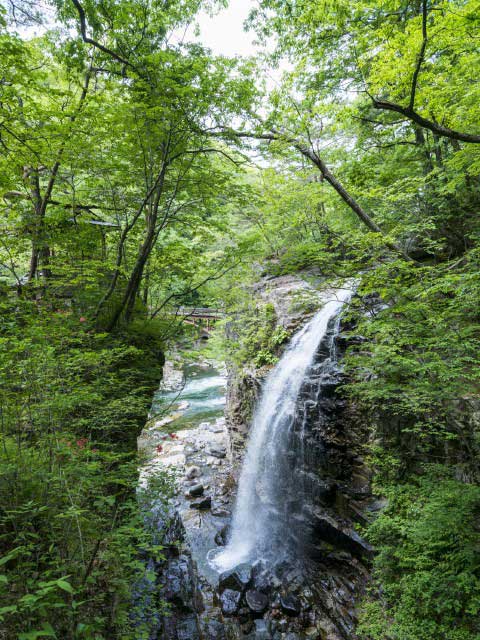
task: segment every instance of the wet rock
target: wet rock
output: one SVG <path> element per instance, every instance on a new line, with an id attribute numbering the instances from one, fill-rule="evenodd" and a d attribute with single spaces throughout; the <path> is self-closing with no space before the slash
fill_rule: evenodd
<path id="1" fill-rule="evenodd" d="M 177 559 L 173 559 L 169 562 L 165 577 L 165 587 L 164 594 L 167 601 L 174 604 L 179 609 L 185 611 L 193 611 L 195 606 L 194 603 L 194 593 L 195 589 L 189 565 L 189 559 L 183 555 Z"/>
<path id="2" fill-rule="evenodd" d="M 195 501 L 190 504 L 191 508 L 193 508 L 199 510 L 207 510 L 211 508 L 211 506 L 212 500 L 210 496 L 207 496 L 197 501 Z"/>
<path id="3" fill-rule="evenodd" d="M 200 467 L 196 466 L 193 466 L 188 468 L 186 472 L 185 477 L 187 480 L 191 480 L 200 476 L 201 475 L 201 471 Z"/>
<path id="4" fill-rule="evenodd" d="M 219 530 L 215 536 L 214 540 L 217 545 L 220 546 L 225 546 L 227 543 L 228 538 L 230 531 L 230 525 L 226 524 Z"/>
<path id="5" fill-rule="evenodd" d="M 292 617 L 295 617 L 299 615 L 301 611 L 301 604 L 299 599 L 293 595 L 290 594 L 280 597 L 280 605 L 283 612 Z"/>
<path id="6" fill-rule="evenodd" d="M 225 589 L 220 596 L 221 608 L 224 615 L 229 616 L 233 616 L 238 612 L 242 595 L 241 591 L 237 591 L 230 589 Z"/>
<path id="7" fill-rule="evenodd" d="M 295 591 L 299 589 L 302 585 L 304 581 L 304 578 L 300 569 L 292 568 L 286 572 L 283 578 L 284 582 L 288 585 L 290 589 Z"/>
<path id="8" fill-rule="evenodd" d="M 259 615 L 263 614 L 267 608 L 269 602 L 267 596 L 259 591 L 255 590 L 247 590 L 245 597 L 246 601 L 249 608 L 254 614 Z"/>
<path id="9" fill-rule="evenodd" d="M 203 629 L 203 636 L 204 640 L 225 640 L 226 637 L 224 625 L 220 621 L 216 620 L 209 620 Z"/>
<path id="10" fill-rule="evenodd" d="M 219 578 L 219 591 L 222 591 L 226 589 L 234 589 L 243 592 L 250 584 L 252 577 L 252 569 L 250 565 L 246 563 L 242 563 L 234 568 L 222 573 Z"/>
<path id="11" fill-rule="evenodd" d="M 196 484 L 194 485 L 188 489 L 188 492 L 189 496 L 194 497 L 198 497 L 203 495 L 204 491 L 204 486 L 201 484 Z"/>
<path id="12" fill-rule="evenodd" d="M 258 559 L 252 566 L 252 574 L 253 584 L 255 589 L 262 592 L 266 594 L 270 594 L 272 587 L 271 581 L 272 575 L 271 570 L 269 570 L 264 562 Z"/>
<path id="13" fill-rule="evenodd" d="M 267 623 L 262 619 L 256 619 L 255 622 L 255 640 L 266 640 L 271 637 L 268 630 Z"/>
<path id="14" fill-rule="evenodd" d="M 197 617 L 194 615 L 183 619 L 177 622 L 176 629 L 176 636 L 177 640 L 200 640 L 201 637 L 198 628 Z"/>
<path id="15" fill-rule="evenodd" d="M 231 515 L 231 512 L 226 509 L 218 508 L 216 509 L 212 509 L 212 510 L 211 514 L 216 517 L 227 517 Z"/>
<path id="16" fill-rule="evenodd" d="M 254 576 L 254 581 L 255 589 L 265 594 L 269 594 L 272 590 L 273 587 L 272 582 L 272 577 L 267 570 L 259 573 Z"/>

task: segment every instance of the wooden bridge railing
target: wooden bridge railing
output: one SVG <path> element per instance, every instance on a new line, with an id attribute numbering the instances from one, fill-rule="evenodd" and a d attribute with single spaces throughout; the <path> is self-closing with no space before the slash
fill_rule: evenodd
<path id="1" fill-rule="evenodd" d="M 220 309 L 207 308 L 197 307 L 180 307 L 177 312 L 176 316 L 181 316 L 198 319 L 218 319 L 224 317 L 224 312 Z"/>

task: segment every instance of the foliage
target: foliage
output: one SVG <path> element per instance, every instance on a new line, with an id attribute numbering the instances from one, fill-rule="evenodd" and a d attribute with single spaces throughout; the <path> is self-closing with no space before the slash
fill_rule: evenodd
<path id="1" fill-rule="evenodd" d="M 375 565 L 375 588 L 380 590 L 380 597 L 365 603 L 359 630 L 362 638 L 376 639 L 421 640 L 440 638 L 447 640 L 465 640 L 479 637 L 480 584 L 478 536 L 478 518 L 480 507 L 480 487 L 462 483 L 452 478 L 450 470 L 437 466 L 427 466 L 421 475 L 411 478 L 408 483 L 392 484 L 382 487 L 388 499 L 388 505 L 369 528 L 369 539 L 380 549 Z"/>
<path id="2" fill-rule="evenodd" d="M 126 337 L 90 333 L 74 312 L 54 313 L 27 300 L 12 304 L 8 299 L 2 302 L 0 397 L 3 435 L 0 453 L 1 534 L 2 564 L 2 615 L 8 638 L 60 637 L 97 638 L 116 636 L 128 637 L 128 612 L 131 605 L 131 585 L 142 568 L 138 555 L 147 540 L 140 508 L 135 496 L 137 478 L 136 439 L 150 405 L 152 393 L 161 375 L 162 353 L 143 338 L 127 341 Z"/>

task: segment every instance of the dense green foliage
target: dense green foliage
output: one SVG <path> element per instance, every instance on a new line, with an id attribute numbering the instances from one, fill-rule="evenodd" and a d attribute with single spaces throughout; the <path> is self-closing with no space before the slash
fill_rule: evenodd
<path id="1" fill-rule="evenodd" d="M 2 432 L 0 502 L 2 566 L 0 615 L 8 638 L 65 637 L 92 638 L 120 635 L 129 638 L 128 613 L 131 607 L 130 587 L 142 567 L 137 556 L 141 547 L 150 544 L 142 526 L 141 510 L 135 498 L 135 487 L 137 480 L 136 437 L 143 423 L 161 372 L 162 356 L 159 345 L 144 335 L 133 333 L 115 336 L 87 331 L 80 317 L 72 311 L 54 312 L 27 300 L 16 301 L 14 305 L 4 296 L 2 303 L 1 367 L 0 374 Z"/>
<path id="2" fill-rule="evenodd" d="M 252 60 L 214 56 L 198 42 L 179 36 L 201 10 L 217 10 L 224 2 L 119 0 L 114 2 L 55 0 L 38 37 L 19 36 L 17 19 L 30 26 L 42 16 L 29 1 L 11 0 L 8 14 L 0 15 L 0 296 L 1 524 L 3 629 L 7 638 L 138 638 L 128 615 L 132 585 L 141 570 L 136 549 L 149 544 L 138 526 L 141 511 L 134 499 L 136 438 L 146 418 L 152 391 L 158 381 L 166 342 L 181 334 L 181 305 L 224 306 L 227 311 L 225 352 L 236 364 L 271 365 L 287 332 L 276 330 L 272 307 L 256 301 L 254 284 L 261 277 L 305 271 L 328 283 L 358 282 L 350 313 L 355 339 L 346 357 L 347 383 L 344 390 L 368 423 L 376 493 L 388 497 L 388 506 L 366 531 L 379 552 L 374 564 L 374 584 L 364 607 L 360 631 L 363 639 L 423 640 L 431 637 L 458 640 L 478 637 L 479 562 L 479 504 L 480 194 L 478 0 L 258 1 L 249 22 L 264 42 L 272 68 L 286 56 L 290 64 L 273 90 L 262 90 L 261 71 Z"/>
<path id="3" fill-rule="evenodd" d="M 480 555 L 478 544 L 478 516 L 480 512 L 480 487 L 472 485 L 466 485 L 453 479 L 445 468 L 427 466 L 421 475 L 409 482 L 382 486 L 389 501 L 387 507 L 369 529 L 369 538 L 380 550 L 376 560 L 376 576 L 382 584 L 380 598 L 365 603 L 360 627 L 368 636 L 376 639 L 397 638 L 404 640 L 428 640 L 432 638 L 444 638 L 450 640 L 465 640 L 479 637 L 480 585 L 477 574 Z"/>

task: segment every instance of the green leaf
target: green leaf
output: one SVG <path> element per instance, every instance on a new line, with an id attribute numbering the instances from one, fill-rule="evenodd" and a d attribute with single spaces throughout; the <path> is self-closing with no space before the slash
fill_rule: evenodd
<path id="1" fill-rule="evenodd" d="M 62 579 L 56 580 L 56 584 L 63 590 L 71 594 L 75 593 L 74 589 L 70 583 Z"/>

